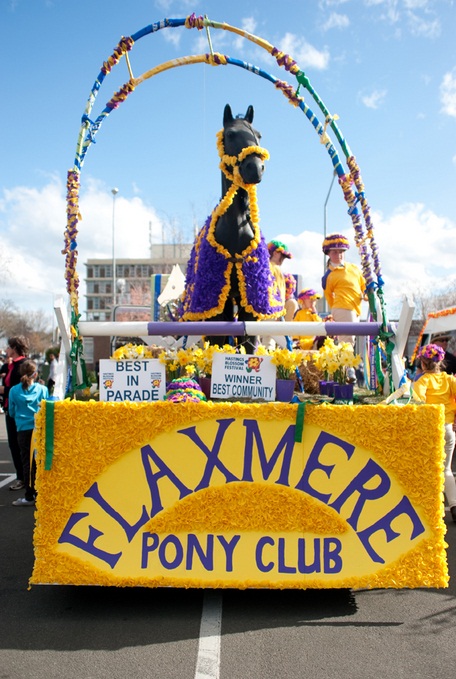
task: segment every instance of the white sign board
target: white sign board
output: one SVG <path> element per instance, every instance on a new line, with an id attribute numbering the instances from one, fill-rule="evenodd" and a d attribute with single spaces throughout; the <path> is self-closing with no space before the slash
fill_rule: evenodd
<path id="1" fill-rule="evenodd" d="M 144 402 L 150 402 L 163 400 L 166 388 L 165 366 L 156 359 L 120 360 L 100 359 L 99 377 L 100 401 L 117 402 L 125 401 Z"/>
<path id="2" fill-rule="evenodd" d="M 225 399 L 236 398 L 246 398 L 265 401 L 274 401 L 276 388 L 276 367 L 271 362 L 271 357 L 240 354 L 233 354 L 215 353 L 213 357 L 211 387 L 211 398 Z"/>

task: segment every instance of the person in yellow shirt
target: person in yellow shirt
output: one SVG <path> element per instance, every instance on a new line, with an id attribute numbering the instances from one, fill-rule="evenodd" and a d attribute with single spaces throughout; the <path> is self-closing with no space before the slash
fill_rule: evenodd
<path id="1" fill-rule="evenodd" d="M 345 253 L 350 246 L 347 238 L 341 234 L 331 234 L 324 239 L 322 247 L 324 254 L 328 256 L 327 270 L 322 279 L 322 287 L 334 321 L 339 322 L 357 322 L 361 314 L 361 303 L 365 296 L 366 284 L 360 268 L 356 265 L 345 261 Z M 339 341 L 354 343 L 355 336 L 340 336 Z"/>
<path id="2" fill-rule="evenodd" d="M 286 259 L 291 259 L 292 255 L 286 244 L 278 240 L 274 239 L 267 243 L 270 260 L 270 268 L 283 301 L 284 311 L 284 317 L 286 313 L 286 279 L 281 267 Z M 285 344 L 285 339 L 269 336 L 261 336 L 260 343 L 268 349 L 274 349 L 279 341 L 280 345 Z M 281 316 L 277 321 L 284 320 Z"/>
<path id="3" fill-rule="evenodd" d="M 309 322 L 319 322 L 323 319 L 318 315 L 316 307 L 316 301 L 321 298 L 321 294 L 317 293 L 314 289 L 306 288 L 299 293 L 298 298 L 299 309 L 296 313 L 293 319 L 294 321 Z M 303 336 L 301 337 L 294 337 L 300 349 L 309 350 L 313 348 L 316 338 L 315 336 Z"/>
<path id="4" fill-rule="evenodd" d="M 292 255 L 285 243 L 278 240 L 272 240 L 267 244 L 270 260 L 270 268 L 275 278 L 284 303 L 285 305 L 286 293 L 286 287 L 285 278 L 281 268 L 285 259 L 291 259 Z"/>
<path id="5" fill-rule="evenodd" d="M 444 490 L 453 521 L 456 523 L 456 484 L 452 469 L 452 460 L 455 443 L 455 437 L 456 389 L 456 377 L 443 371 L 442 364 L 445 358 L 445 350 L 436 344 L 428 344 L 420 348 L 417 357 L 420 363 L 422 372 L 412 385 L 413 395 L 418 400 L 430 404 L 443 404 L 445 409 L 445 453 Z"/>

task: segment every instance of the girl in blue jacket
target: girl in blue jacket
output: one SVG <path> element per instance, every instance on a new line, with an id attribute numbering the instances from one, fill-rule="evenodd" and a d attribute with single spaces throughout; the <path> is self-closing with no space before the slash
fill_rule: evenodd
<path id="1" fill-rule="evenodd" d="M 35 502 L 35 462 L 30 463 L 31 455 L 31 444 L 35 421 L 35 415 L 38 411 L 41 401 L 50 397 L 46 386 L 36 382 L 37 376 L 37 364 L 31 360 L 25 360 L 20 367 L 21 382 L 9 390 L 8 403 L 9 415 L 14 418 L 17 430 L 17 437 L 21 455 L 24 474 L 25 496 L 11 503 L 15 506 L 33 506 Z"/>

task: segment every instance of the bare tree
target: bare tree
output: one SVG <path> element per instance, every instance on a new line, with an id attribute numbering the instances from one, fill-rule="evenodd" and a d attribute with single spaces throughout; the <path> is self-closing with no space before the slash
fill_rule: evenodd
<path id="1" fill-rule="evenodd" d="M 52 341 L 52 333 L 49 328 L 49 320 L 43 310 L 27 312 L 20 311 L 10 300 L 1 299 L 0 302 L 0 339 L 4 339 L 12 336 L 23 335 L 28 339 L 31 354 L 42 354 L 50 345 Z"/>
<path id="2" fill-rule="evenodd" d="M 412 294 L 412 298 L 415 304 L 415 317 L 423 320 L 426 319 L 429 313 L 456 306 L 456 283 L 454 282 L 438 292 L 427 289 L 416 289 Z"/>

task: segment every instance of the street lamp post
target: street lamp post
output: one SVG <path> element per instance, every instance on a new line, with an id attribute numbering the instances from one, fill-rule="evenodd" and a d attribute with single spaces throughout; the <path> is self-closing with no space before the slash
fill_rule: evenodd
<path id="1" fill-rule="evenodd" d="M 112 269 L 113 287 L 112 291 L 113 295 L 113 309 L 116 304 L 116 287 L 117 283 L 116 278 L 116 271 L 115 248 L 115 202 L 116 196 L 119 191 L 119 188 L 112 188 L 111 192 L 113 196 L 112 215 Z"/>
<path id="2" fill-rule="evenodd" d="M 327 234 L 327 206 L 332 189 L 336 175 L 336 171 L 334 170 L 329 188 L 324 204 L 324 214 L 323 235 L 325 241 Z M 326 257 L 327 256 L 323 255 L 323 277 L 326 271 Z M 323 294 L 323 311 L 325 314 L 327 310 L 326 307 L 326 300 Z"/>

